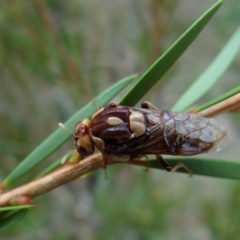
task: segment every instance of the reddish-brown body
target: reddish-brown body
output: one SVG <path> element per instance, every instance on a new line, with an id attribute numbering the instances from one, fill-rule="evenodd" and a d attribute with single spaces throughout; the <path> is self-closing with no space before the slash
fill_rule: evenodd
<path id="1" fill-rule="evenodd" d="M 201 117 L 197 115 L 186 113 L 177 113 L 169 111 L 152 110 L 148 108 L 149 106 L 145 104 L 141 105 L 145 108 L 135 108 L 123 106 L 119 106 L 115 104 L 110 104 L 94 114 L 91 121 L 89 121 L 87 126 L 81 122 L 77 124 L 75 134 L 75 146 L 81 155 L 87 155 L 92 154 L 94 145 L 100 150 L 109 161 L 126 161 L 138 158 L 143 155 L 150 154 L 155 154 L 159 160 L 161 154 L 188 156 L 207 152 L 216 146 L 219 141 L 226 136 L 226 132 L 224 128 L 220 127 L 215 120 Z M 171 170 L 167 163 L 166 170 Z M 83 142 L 81 140 L 87 137 L 87 141 Z M 85 143 L 88 147 L 89 151 L 86 151 Z"/>

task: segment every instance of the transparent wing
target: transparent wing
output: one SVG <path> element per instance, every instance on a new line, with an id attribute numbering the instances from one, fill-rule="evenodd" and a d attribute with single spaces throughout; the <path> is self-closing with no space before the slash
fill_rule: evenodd
<path id="1" fill-rule="evenodd" d="M 219 142 L 226 138 L 226 130 L 222 127 L 213 119 L 204 118 L 197 115 L 185 113 L 177 113 L 169 111 L 161 111 L 146 109 L 133 108 L 133 110 L 142 112 L 146 120 L 146 133 L 138 137 L 130 139 L 123 144 L 119 144 L 119 146 L 114 149 L 115 154 L 127 154 L 131 155 L 146 154 L 159 154 L 178 155 L 187 156 L 194 155 L 213 150 L 219 150 L 218 145 Z"/>

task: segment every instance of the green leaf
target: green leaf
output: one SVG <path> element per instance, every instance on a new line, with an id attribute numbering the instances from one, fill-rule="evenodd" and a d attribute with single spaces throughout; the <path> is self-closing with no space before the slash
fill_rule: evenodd
<path id="1" fill-rule="evenodd" d="M 34 206 L 32 205 L 20 205 L 18 206 L 14 206 L 0 207 L 0 212 L 14 210 L 18 210 L 31 208 Z"/>
<path id="2" fill-rule="evenodd" d="M 186 111 L 190 107 L 200 98 L 209 91 L 220 78 L 230 65 L 236 56 L 240 48 L 240 26 L 225 46 L 212 63 L 190 87 L 186 91 L 172 108 L 173 111 Z"/>
<path id="3" fill-rule="evenodd" d="M 53 171 L 57 169 L 63 165 L 62 163 L 63 157 L 59 159 L 58 159 L 54 162 L 51 164 L 39 174 L 36 176 L 36 180 L 37 179 L 48 174 Z M 68 163 L 68 161 L 76 152 L 76 150 L 75 149 L 67 153 L 66 163 L 67 161 Z"/>
<path id="4" fill-rule="evenodd" d="M 59 128 L 53 133 L 32 152 L 18 165 L 4 181 L 3 185 L 8 186 L 14 182 L 19 178 L 28 172 L 28 171 L 51 155 L 54 151 L 64 144 L 72 135 L 63 130 Z M 97 106 L 101 107 L 107 104 L 112 99 L 122 90 L 127 86 L 135 79 L 136 75 L 131 75 L 118 82 L 111 87 L 106 90 L 93 100 L 99 105 Z M 84 118 L 90 118 L 96 110 L 96 105 L 95 107 L 94 102 L 91 102 L 86 105 L 79 111 L 70 118 L 64 125 L 69 129 L 74 129 L 76 122 Z"/>
<path id="5" fill-rule="evenodd" d="M 62 162 L 61 164 L 62 159 L 62 158 L 57 160 L 51 164 L 39 174 L 36 176 L 36 180 L 37 179 L 46 175 L 62 166 Z"/>
<path id="6" fill-rule="evenodd" d="M 193 175 L 198 175 L 216 177 L 220 178 L 235 179 L 240 179 L 240 162 L 235 161 L 223 160 L 216 159 L 196 158 L 166 158 L 165 160 L 173 167 L 180 162 L 184 164 L 188 169 L 192 171 Z M 149 162 L 150 168 L 161 169 L 163 169 L 159 162 L 156 160 L 150 160 Z M 189 174 L 184 168 L 180 168 L 176 171 L 179 172 Z"/>
<path id="7" fill-rule="evenodd" d="M 211 18 L 220 6 L 223 1 L 219 1 L 215 4 L 198 19 L 179 39 L 159 58 L 142 76 L 127 94 L 123 98 L 120 102 L 120 104 L 125 105 L 133 106 L 149 91 L 166 72 L 170 69 L 177 60 L 191 44 L 206 25 Z"/>
<path id="8" fill-rule="evenodd" d="M 5 230 L 11 226 L 16 223 L 24 217 L 28 211 L 28 209 L 23 209 L 21 210 L 15 211 L 11 211 L 7 214 L 0 220 L 0 231 L 4 231 Z"/>
<path id="9" fill-rule="evenodd" d="M 240 93 L 240 84 L 239 86 L 235 88 L 220 96 L 213 100 L 208 102 L 201 106 L 196 109 L 196 112 L 200 112 L 214 105 L 231 97 L 239 93 Z"/>

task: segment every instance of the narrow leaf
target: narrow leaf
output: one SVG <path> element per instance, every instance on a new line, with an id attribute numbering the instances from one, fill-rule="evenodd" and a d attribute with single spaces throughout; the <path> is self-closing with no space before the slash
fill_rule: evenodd
<path id="1" fill-rule="evenodd" d="M 205 94 L 213 87 L 230 65 L 236 56 L 240 48 L 240 26 L 225 46 L 212 63 L 201 75 L 187 90 L 172 108 L 173 111 L 186 111 L 190 107 L 200 98 Z"/>
<path id="2" fill-rule="evenodd" d="M 235 161 L 223 160 L 214 159 L 198 158 L 166 158 L 167 162 L 174 167 L 174 166 L 180 162 L 184 164 L 188 169 L 192 171 L 193 175 L 198 175 L 216 177 L 220 178 L 235 179 L 240 179 L 240 162 Z M 151 160 L 149 161 L 150 165 L 150 168 L 163 169 L 162 167 L 157 160 Z M 180 168 L 176 171 L 188 174 L 189 174 L 184 168 Z"/>
<path id="3" fill-rule="evenodd" d="M 125 105 L 133 106 L 149 91 L 166 72 L 170 69 L 177 60 L 185 51 L 195 39 L 206 25 L 211 18 L 220 6 L 222 4 L 222 0 L 220 0 L 215 4 L 198 19 L 179 39 L 159 58 L 142 76 L 127 94 L 123 98 L 120 102 L 120 104 Z"/>
<path id="4" fill-rule="evenodd" d="M 0 212 L 14 210 L 18 210 L 31 208 L 34 206 L 32 205 L 20 205 L 18 206 L 14 206 L 0 207 Z"/>
<path id="5" fill-rule="evenodd" d="M 5 230 L 11 226 L 16 223 L 24 217 L 28 211 L 28 209 L 21 209 L 23 210 L 14 211 L 10 211 L 9 214 L 5 215 L 5 217 L 4 218 L 0 220 L 0 232 L 4 231 Z"/>
<path id="6" fill-rule="evenodd" d="M 61 159 L 57 159 L 56 161 L 51 164 L 39 174 L 36 176 L 36 180 L 37 179 L 46 175 L 62 166 L 63 166 L 61 162 L 63 160 Z"/>
<path id="7" fill-rule="evenodd" d="M 212 106 L 229 98 L 239 93 L 240 93 L 240 84 L 239 86 L 235 88 L 220 96 L 213 100 L 208 102 L 201 106 L 196 109 L 196 112 L 200 112 Z"/>

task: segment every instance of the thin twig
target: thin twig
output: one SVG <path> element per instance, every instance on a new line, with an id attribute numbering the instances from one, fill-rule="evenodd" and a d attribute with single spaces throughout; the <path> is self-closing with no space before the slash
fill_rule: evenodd
<path id="1" fill-rule="evenodd" d="M 31 199 L 43 194 L 49 191 L 62 185 L 72 181 L 82 176 L 87 173 L 91 172 L 102 167 L 102 162 L 103 158 L 102 154 L 98 153 L 90 156 L 83 160 L 77 163 L 69 163 L 41 178 L 19 187 L 13 190 L 6 193 L 0 195 L 0 207 L 7 206 L 9 202 L 13 197 L 21 195 L 29 197 Z"/>
<path id="2" fill-rule="evenodd" d="M 240 107 L 240 93 L 237 94 L 229 98 L 214 105 L 198 113 L 200 115 L 204 117 L 213 117 L 226 112 L 235 111 L 239 109 Z"/>
<path id="3" fill-rule="evenodd" d="M 85 174 L 101 168 L 102 166 L 103 156 L 99 153 L 90 156 L 84 159 L 77 163 L 69 163 L 45 176 L 32 182 L 31 182 L 6 193 L 0 195 L 0 207 L 7 206 L 9 202 L 13 197 L 21 195 L 29 197 L 31 199 L 43 194 L 49 191 L 62 185 L 72 181 L 84 175 Z M 200 112 L 198 114 L 204 117 L 212 117 L 220 114 L 224 112 L 233 111 L 239 109 L 240 105 L 240 93 L 239 93 Z M 136 165 L 143 166 L 147 166 L 145 162 L 137 161 L 131 161 L 131 164 Z M 109 163 L 111 164 L 115 162 Z"/>

